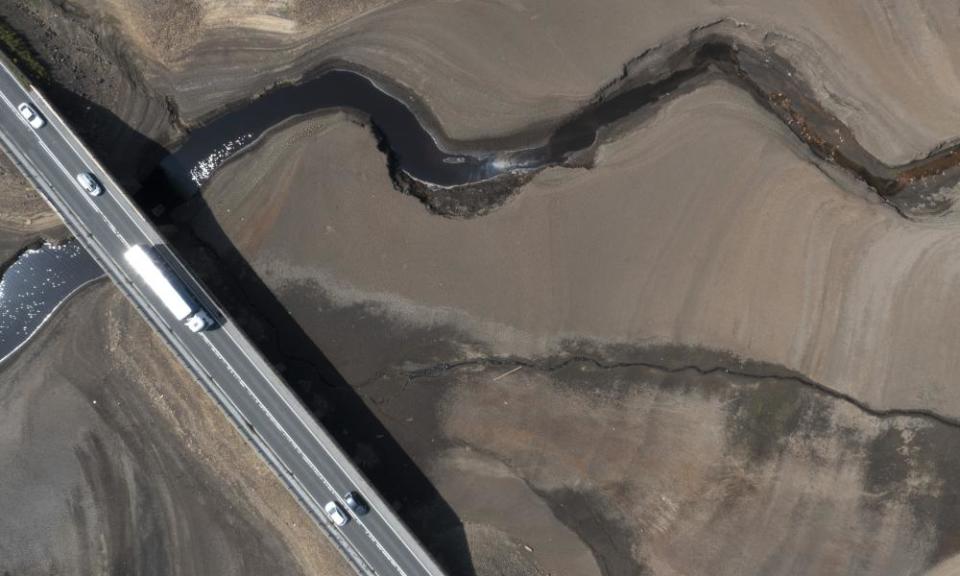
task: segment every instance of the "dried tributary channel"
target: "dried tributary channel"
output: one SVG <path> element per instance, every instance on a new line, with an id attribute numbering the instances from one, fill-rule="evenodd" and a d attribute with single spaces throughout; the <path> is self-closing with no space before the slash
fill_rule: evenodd
<path id="1" fill-rule="evenodd" d="M 0 281 L 0 361 L 4 360 L 21 347 L 42 325 L 68 297 L 87 284 L 104 276 L 103 270 L 74 239 L 60 244 L 45 244 L 25 250 L 4 272 Z"/>

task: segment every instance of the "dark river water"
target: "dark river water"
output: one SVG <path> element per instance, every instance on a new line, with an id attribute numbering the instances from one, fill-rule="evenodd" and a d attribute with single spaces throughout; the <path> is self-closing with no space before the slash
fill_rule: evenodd
<path id="1" fill-rule="evenodd" d="M 99 266 L 75 240 L 58 245 L 46 244 L 38 248 L 25 251 L 3 274 L 0 280 L 0 361 L 4 360 L 34 334 L 59 305 L 80 287 L 104 275 Z"/>
<path id="2" fill-rule="evenodd" d="M 701 71 L 697 67 L 674 74 L 662 81 L 636 87 L 597 101 L 560 123 L 550 137 L 534 146 L 507 150 L 485 150 L 468 142 L 458 144 L 457 149 L 474 151 L 455 155 L 442 149 L 407 105 L 380 88 L 377 84 L 361 74 L 345 70 L 333 70 L 308 81 L 275 89 L 191 131 L 179 147 L 160 164 L 164 180 L 148 183 L 148 187 L 172 184 L 187 196 L 199 190 L 220 165 L 254 141 L 270 128 L 292 117 L 326 109 L 342 108 L 355 110 L 368 117 L 391 152 L 395 167 L 425 183 L 444 186 L 481 182 L 506 172 L 529 170 L 563 162 L 570 154 L 590 147 L 595 141 L 598 130 L 634 112 L 646 104 L 669 92 Z"/>
<path id="3" fill-rule="evenodd" d="M 292 117 L 326 109 L 343 108 L 355 110 L 367 115 L 386 140 L 400 166 L 411 175 L 433 183 L 447 185 L 484 179 L 496 174 L 494 159 L 491 155 L 467 155 L 449 154 L 439 149 L 435 141 L 407 106 L 377 87 L 372 81 L 357 73 L 335 69 L 307 82 L 278 88 L 192 131 L 182 143 L 161 165 L 167 177 L 183 190 L 197 190 L 223 162 L 252 142 L 270 128 Z"/>
<path id="4" fill-rule="evenodd" d="M 216 169 L 271 128 L 292 117 L 326 109 L 342 108 L 355 110 L 368 117 L 389 150 L 394 167 L 423 182 L 443 186 L 481 182 L 504 173 L 534 169 L 563 162 L 570 154 L 593 146 L 599 130 L 673 90 L 703 69 L 694 65 L 661 81 L 636 87 L 603 97 L 560 122 L 550 137 L 534 146 L 507 150 L 484 150 L 482 146 L 459 143 L 455 148 L 474 152 L 458 154 L 445 151 L 425 128 L 410 107 L 361 74 L 346 70 L 333 70 L 299 84 L 279 87 L 192 130 L 177 149 L 165 159 L 145 187 L 157 192 L 171 184 L 188 196 L 198 192 Z M 5 272 L 0 283 L 0 358 L 5 358 L 33 334 L 57 306 L 82 285 L 103 275 L 95 261 L 73 240 L 60 246 L 47 245 L 26 252 Z"/>

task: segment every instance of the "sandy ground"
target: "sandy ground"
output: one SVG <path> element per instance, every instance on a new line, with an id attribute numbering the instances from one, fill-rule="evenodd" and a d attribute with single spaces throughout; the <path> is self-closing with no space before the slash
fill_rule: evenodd
<path id="1" fill-rule="evenodd" d="M 0 198 L 2 198 L 2 210 L 0 210 L 0 263 L 6 262 L 27 245 L 42 239 L 58 240 L 66 237 L 68 233 L 59 218 L 20 173 L 5 154 L 0 151 Z"/>
<path id="2" fill-rule="evenodd" d="M 0 572 L 15 574 L 265 574 L 352 574 L 321 532 L 195 382 L 179 366 L 138 315 L 109 283 L 100 282 L 75 297 L 14 360 L 1 368 L 0 501 Z"/>
<path id="3" fill-rule="evenodd" d="M 422 367 L 476 357 L 509 356 L 545 361 L 586 353 L 601 361 L 648 361 L 784 374 L 791 370 L 878 409 L 924 409 L 957 419 L 960 407 L 953 392 L 956 291 L 952 289 L 960 231 L 950 216 L 928 223 L 908 222 L 868 194 L 851 194 L 814 166 L 791 134 L 740 91 L 720 81 L 672 101 L 631 133 L 601 149 L 595 169 L 546 171 L 503 208 L 469 221 L 440 218 L 391 188 L 368 129 L 342 115 L 315 117 L 273 134 L 263 146 L 224 168 L 205 194 L 218 223 L 349 382 L 355 385 L 477 535 L 494 528 L 516 546 L 550 550 L 599 513 L 580 546 L 559 544 L 566 554 L 533 556 L 542 571 L 553 557 L 585 574 L 595 573 L 583 545 L 605 573 L 655 573 L 916 573 L 956 551 L 954 519 L 934 520 L 929 505 L 955 511 L 953 496 L 943 489 L 956 474 L 938 440 L 923 441 L 922 456 L 890 465 L 886 456 L 911 454 L 912 430 L 935 428 L 953 443 L 958 430 L 926 419 L 881 419 L 795 381 L 719 382 L 689 374 L 664 379 L 656 374 L 591 375 L 565 392 L 552 374 L 492 382 L 510 369 L 450 374 L 417 391 L 405 380 Z M 531 542 L 530 522 L 548 525 L 538 493 L 565 527 L 552 524 L 545 542 Z M 526 500 L 522 515 L 494 514 L 499 495 Z M 218 225 L 202 218 L 193 223 L 202 234 Z M 620 387 L 646 389 L 607 400 Z M 774 364 L 774 368 L 747 369 L 748 360 Z M 595 537 L 609 532 L 612 544 Z"/>

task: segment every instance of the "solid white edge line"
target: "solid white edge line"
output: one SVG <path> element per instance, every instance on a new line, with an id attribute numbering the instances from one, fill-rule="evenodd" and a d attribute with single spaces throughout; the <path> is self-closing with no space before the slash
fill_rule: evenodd
<path id="1" fill-rule="evenodd" d="M 305 421 L 302 414 L 292 406 L 284 394 L 279 392 L 277 382 L 281 386 L 287 386 L 278 376 L 270 377 L 266 375 L 256 361 L 247 354 L 244 347 L 237 343 L 235 336 L 232 332 L 227 331 L 228 336 L 232 344 L 241 352 L 241 356 L 248 360 L 257 373 L 258 373 L 271 384 L 271 388 L 276 392 L 282 402 L 306 430 L 318 443 L 331 461 L 335 464 L 345 478 L 356 484 L 354 477 L 360 471 L 358 470 L 354 473 L 348 472 L 341 463 L 338 458 L 333 457 L 333 454 L 327 444 L 333 447 L 338 452 L 343 453 L 332 437 L 324 438 L 319 437 L 315 429 L 320 426 L 314 421 L 309 424 Z M 65 135 L 48 117 L 48 123 L 74 153 L 82 160 L 86 156 L 96 165 L 106 178 L 115 184 L 114 188 L 121 189 L 106 170 L 92 154 L 78 151 L 71 141 L 72 132 L 70 132 L 67 123 L 58 117 L 56 112 L 53 108 L 40 93 L 35 90 L 31 91 L 52 111 L 55 119 L 66 128 L 69 135 Z M 429 570 L 431 568 L 424 564 L 421 558 L 410 547 L 408 542 L 399 534 L 394 526 L 382 516 L 382 512 L 378 508 L 377 512 L 384 521 L 383 523 L 411 555 L 417 562 L 422 567 Z M 143 229 L 135 217 L 130 216 L 131 212 L 140 217 L 139 209 L 127 209 L 122 206 L 119 206 L 120 202 L 112 195 L 107 195 L 116 202 L 122 213 L 126 214 L 135 227 L 151 242 L 156 243 L 155 235 Z M 396 562 L 388 552 L 384 549 L 380 543 L 363 522 L 355 515 L 354 520 L 363 527 L 365 532 L 378 548 L 388 559 L 395 568 L 403 574 L 406 573 L 397 566 Z M 86 194 L 83 195 L 87 201 L 108 225 L 114 233 L 125 245 L 129 246 L 129 243 L 121 236 L 113 225 L 105 216 Z M 38 135 L 38 140 L 41 146 L 54 161 L 65 175 L 73 181 L 73 177 L 69 172 L 62 164 Z M 303 453 L 286 431 L 281 427 L 272 414 L 264 408 L 264 411 L 288 440 L 296 449 L 298 453 Z M 308 462 L 309 466 L 326 486 L 330 483 L 316 470 L 315 466 L 312 462 Z M 23 121 L 12 104 L 0 91 L 0 96 L 17 116 Z M 9 69 L 0 60 L 0 65 L 15 82 L 19 85 L 14 75 L 10 73 Z M 231 365 L 230 370 L 244 386 L 247 390 L 251 390 L 236 374 Z M 225 365 L 230 366 L 218 351 L 217 354 L 221 359 Z M 338 498 L 341 496 L 330 488 L 332 494 Z M 262 405 L 261 401 L 254 395 L 257 401 L 258 405 Z M 121 191 L 120 195 L 125 194 Z M 402 522 L 399 518 L 395 519 Z M 30 95 L 29 91 L 26 95 Z M 103 250 L 105 254 L 107 250 Z M 366 478 L 362 479 L 366 482 Z"/>

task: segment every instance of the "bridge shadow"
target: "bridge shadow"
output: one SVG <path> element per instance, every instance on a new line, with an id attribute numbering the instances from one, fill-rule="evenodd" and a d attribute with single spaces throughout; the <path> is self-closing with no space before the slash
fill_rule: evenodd
<path id="1" fill-rule="evenodd" d="M 46 84 L 42 88 L 44 94 L 80 137 L 97 155 L 99 160 L 109 169 L 116 180 L 128 191 L 135 193 L 142 188 L 141 184 L 152 171 L 154 166 L 170 153 L 165 147 L 130 127 L 109 110 L 76 93 L 57 85 Z"/>
<path id="2" fill-rule="evenodd" d="M 133 199 L 149 215 L 169 243 L 215 297 L 220 305 L 255 343 L 305 404 L 441 565 L 452 575 L 475 575 L 462 522 L 420 468 L 292 316 L 238 250 L 218 223 L 205 199 L 199 193 L 188 200 L 193 221 L 204 221 L 204 238 L 200 238 L 190 227 L 169 217 L 173 208 L 186 202 L 154 170 L 168 155 L 167 149 L 132 128 L 108 110 L 64 89 L 56 89 L 57 97 L 51 98 L 106 166 L 125 187 L 132 179 Z M 87 139 L 87 134 L 101 130 L 112 137 Z"/>

